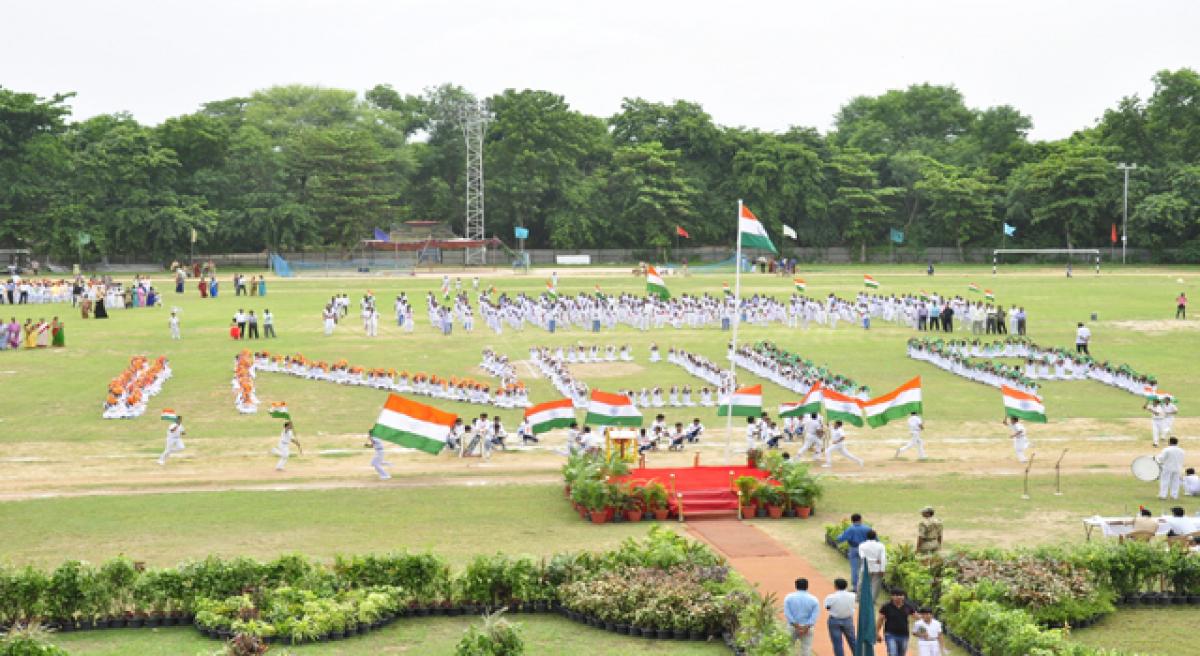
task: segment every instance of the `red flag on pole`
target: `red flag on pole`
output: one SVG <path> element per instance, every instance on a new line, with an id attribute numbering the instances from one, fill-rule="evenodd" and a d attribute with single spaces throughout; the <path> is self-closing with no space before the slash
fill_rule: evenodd
<path id="1" fill-rule="evenodd" d="M 1111 241 L 1114 245 L 1118 240 L 1117 228 L 1114 222 L 1111 228 Z"/>
<path id="2" fill-rule="evenodd" d="M 688 232 L 681 227 L 677 225 L 676 228 L 676 234 L 677 236 L 690 239 Z"/>

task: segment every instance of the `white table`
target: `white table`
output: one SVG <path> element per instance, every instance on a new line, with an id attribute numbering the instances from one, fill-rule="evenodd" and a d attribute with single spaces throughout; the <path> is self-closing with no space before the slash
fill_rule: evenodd
<path id="1" fill-rule="evenodd" d="M 1090 541 L 1093 531 L 1099 527 L 1105 537 L 1120 537 L 1132 533 L 1134 517 L 1108 517 L 1094 516 L 1089 518 L 1084 518 L 1083 523 L 1087 540 Z M 1157 518 L 1158 526 L 1156 532 L 1156 536 L 1164 536 L 1170 531 L 1165 518 Z"/>

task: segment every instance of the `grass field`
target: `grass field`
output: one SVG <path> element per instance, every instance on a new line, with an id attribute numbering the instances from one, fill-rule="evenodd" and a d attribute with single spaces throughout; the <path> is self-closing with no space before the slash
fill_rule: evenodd
<path id="1" fill-rule="evenodd" d="M 401 452 L 390 454 L 396 479 L 377 482 L 361 444 L 386 394 L 262 373 L 257 380 L 260 415 L 238 415 L 229 392 L 233 356 L 242 347 L 403 370 L 486 378 L 476 365 L 485 346 L 525 361 L 530 345 L 631 344 L 636 363 L 615 373 L 597 364 L 581 375 L 593 387 L 609 390 L 700 382 L 674 366 L 647 362 L 649 344 L 683 347 L 721 362 L 729 335 L 716 330 L 579 332 L 511 331 L 442 337 L 426 324 L 423 295 L 437 290 L 441 278 L 270 280 L 268 297 L 236 298 L 224 273 L 220 298 L 201 301 L 192 289 L 177 298 L 164 278 L 165 304 L 182 308 L 184 341 L 169 340 L 166 308 L 113 311 L 108 321 L 81 320 L 66 305 L 0 307 L 0 315 L 67 318 L 67 349 L 0 353 L 0 560 L 51 565 L 71 556 L 97 560 L 120 553 L 161 565 L 211 553 L 268 557 L 287 551 L 313 555 L 428 548 L 460 564 L 474 554 L 498 551 L 535 554 L 609 546 L 645 527 L 585 525 L 561 499 L 558 477 L 560 434 L 533 449 L 498 454 L 490 463 Z M 746 327 L 740 340 L 771 339 L 883 392 L 917 374 L 923 377 L 929 462 L 890 458 L 905 436 L 902 426 L 853 430 L 850 449 L 868 461 L 863 469 L 837 462 L 815 521 L 757 522 L 823 572 L 841 575 L 845 566 L 822 542 L 821 525 L 857 511 L 895 540 L 911 540 L 921 505 L 937 505 L 951 542 L 1013 546 L 1083 539 L 1081 516 L 1124 513 L 1144 502 L 1157 509 L 1156 486 L 1137 482 L 1127 474 L 1131 458 L 1150 452 L 1149 427 L 1140 399 L 1090 381 L 1049 383 L 1043 388 L 1050 424 L 1029 428 L 1036 451 L 1032 500 L 1021 501 L 1021 478 L 1003 426 L 999 392 L 905 358 L 904 343 L 914 332 L 877 322 L 869 333 L 844 323 L 837 330 Z M 883 294 L 924 290 L 965 295 L 970 281 L 994 290 L 1000 303 L 1026 307 L 1031 337 L 1041 345 L 1070 345 L 1076 320 L 1090 321 L 1094 355 L 1158 375 L 1161 387 L 1183 396 L 1176 428 L 1187 449 L 1200 428 L 1200 413 L 1189 399 L 1200 380 L 1194 366 L 1200 322 L 1172 320 L 1177 292 L 1193 290 L 1200 271 L 1189 269 L 1129 269 L 1065 279 L 1060 268 L 1006 268 L 995 278 L 983 267 L 942 267 L 932 280 L 916 267 L 823 267 L 802 271 L 810 296 L 854 296 L 866 271 L 881 281 Z M 106 386 L 134 354 L 167 355 L 175 374 L 141 419 L 108 422 L 99 417 Z M 73 653 L 192 653 L 212 646 L 193 633 L 169 631 L 60 636 Z M 388 630 L 393 639 L 308 649 L 296 653 L 445 653 L 464 625 L 450 619 Z M 407 335 L 386 319 L 378 338 L 366 339 L 352 309 L 368 288 L 379 296 L 385 319 L 395 294 L 406 290 L 417 311 L 418 329 Z M 268 453 L 279 431 L 264 409 L 271 400 L 289 403 L 305 453 L 278 474 Z M 561 270 L 560 292 L 642 292 L 644 283 L 626 273 Z M 239 308 L 274 311 L 279 340 L 233 343 L 227 336 L 229 318 Z M 188 451 L 165 467 L 154 465 L 166 429 L 156 412 L 168 406 L 185 415 Z M 730 458 L 715 411 L 666 409 L 669 421 L 700 417 L 710 429 L 700 456 L 711 464 Z M 580 630 L 553 618 L 522 618 L 532 644 L 554 645 L 581 637 Z M 344 291 L 355 303 L 333 337 L 322 336 L 319 312 L 330 295 Z M 548 270 L 524 276 L 483 275 L 483 283 L 507 292 L 541 292 Z M 666 279 L 673 293 L 719 293 L 730 273 Z M 744 293 L 791 294 L 791 278 L 755 275 L 743 278 Z M 520 367 L 534 402 L 558 397 L 547 383 Z M 1053 463 L 1065 449 L 1062 497 L 1053 496 Z M 468 416 L 497 409 L 438 401 L 437 406 Z M 768 408 L 793 397 L 763 380 Z M 657 653 L 606 642 L 593 653 Z M 691 453 L 654 455 L 653 462 L 681 464 L 692 461 Z M 520 413 L 499 411 L 510 429 Z"/>

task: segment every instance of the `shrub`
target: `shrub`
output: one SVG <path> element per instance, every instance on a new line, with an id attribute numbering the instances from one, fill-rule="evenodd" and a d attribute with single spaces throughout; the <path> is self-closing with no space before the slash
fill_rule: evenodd
<path id="1" fill-rule="evenodd" d="M 511 624 L 502 618 L 502 611 L 484 616 L 482 627 L 470 626 L 454 650 L 457 656 L 518 656 L 525 653 L 524 642 L 520 635 L 520 626 Z"/>
<path id="2" fill-rule="evenodd" d="M 68 656 L 68 652 L 54 645 L 49 643 L 50 632 L 39 624 L 17 626 L 0 637 L 0 656 Z"/>

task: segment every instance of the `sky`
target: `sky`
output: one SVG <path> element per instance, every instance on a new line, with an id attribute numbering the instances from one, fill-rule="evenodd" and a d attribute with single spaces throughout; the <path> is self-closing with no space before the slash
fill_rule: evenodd
<path id="1" fill-rule="evenodd" d="M 1059 139 L 1092 124 L 1124 95 L 1150 96 L 1155 71 L 1200 66 L 1200 2 L 1189 0 L 1005 0 L 946 0 L 739 2 L 652 0 L 528 0 L 521 2 L 462 0 L 61 0 L 38 2 L 6 1 L 0 11 L 0 87 L 43 95 L 74 90 L 74 119 L 125 110 L 149 125 L 198 109 L 203 102 L 251 94 L 255 89 L 298 83 L 363 91 L 383 82 L 406 94 L 450 82 L 483 97 L 509 89 L 542 89 L 561 94 L 577 110 L 604 117 L 616 113 L 624 96 L 667 102 L 682 99 L 700 103 L 718 124 L 780 131 L 794 125 L 830 130 L 837 110 L 849 99 L 924 82 L 955 85 L 972 108 L 1009 104 L 1033 118 L 1033 139 Z"/>

